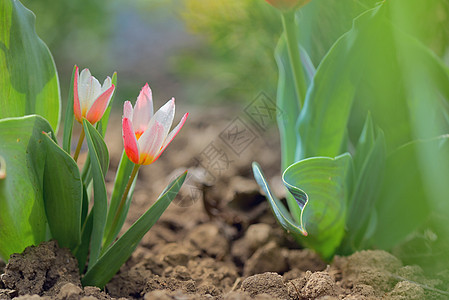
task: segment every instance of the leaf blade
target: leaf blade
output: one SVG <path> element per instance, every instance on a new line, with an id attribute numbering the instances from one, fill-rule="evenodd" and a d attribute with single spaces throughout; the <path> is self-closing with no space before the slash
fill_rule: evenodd
<path id="1" fill-rule="evenodd" d="M 119 269 L 122 264 L 127 260 L 147 231 L 151 228 L 168 206 L 177 194 L 181 186 L 185 179 L 187 171 L 172 182 L 163 192 L 158 199 L 131 227 L 125 234 L 121 237 L 102 255 L 98 261 L 86 274 L 82 280 L 83 285 L 93 285 L 102 288 Z"/>
<path id="2" fill-rule="evenodd" d="M 58 129 L 60 114 L 60 93 L 57 73 L 53 59 L 47 47 L 36 34 L 34 26 L 35 18 L 34 14 L 23 6 L 19 1 L 3 0 L 0 4 L 0 10 L 5 14 L 0 20 L 0 105 L 0 118 L 15 117 L 33 114 L 38 114 L 46 118 L 54 130 Z"/>
<path id="3" fill-rule="evenodd" d="M 42 131 L 53 133 L 50 124 L 40 116 L 35 115 L 24 117 L 4 119 L 0 120 L 0 155 L 4 158 L 7 168 L 7 176 L 0 181 L 0 257 L 7 262 L 10 254 L 22 252 L 25 247 L 44 241 L 46 237 L 46 220 L 44 203 L 42 195 L 42 184 L 45 159 L 45 145 L 42 140 Z"/>
<path id="4" fill-rule="evenodd" d="M 92 209 L 93 215 L 93 227 L 91 239 L 89 267 L 90 268 L 95 264 L 99 257 L 101 252 L 101 247 L 106 220 L 107 206 L 107 196 L 104 178 L 104 175 L 107 170 L 109 162 L 109 156 L 107 148 L 100 134 L 88 121 L 84 119 L 83 123 L 91 159 L 91 168 L 93 180 L 94 198 L 94 204 Z"/>
<path id="5" fill-rule="evenodd" d="M 58 241 L 59 246 L 70 248 L 72 251 L 80 242 L 81 237 L 80 233 L 81 229 L 81 211 L 83 192 L 81 179 L 77 165 L 70 155 L 57 145 L 47 134 L 43 134 L 43 139 L 46 144 L 46 158 L 43 181 L 43 189 L 45 208 L 48 221 L 53 238 Z"/>

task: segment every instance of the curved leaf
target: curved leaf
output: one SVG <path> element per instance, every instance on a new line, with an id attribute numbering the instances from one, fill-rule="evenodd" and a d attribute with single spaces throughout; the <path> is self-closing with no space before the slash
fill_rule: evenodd
<path id="1" fill-rule="evenodd" d="M 282 227 L 286 230 L 296 238 L 299 239 L 299 236 L 304 236 L 308 233 L 298 224 L 294 220 L 290 212 L 285 207 L 280 200 L 275 197 L 271 190 L 263 173 L 259 164 L 255 162 L 252 163 L 253 173 L 256 181 L 261 188 L 264 192 L 270 206 L 276 218 Z"/>
<path id="2" fill-rule="evenodd" d="M 47 134 L 43 134 L 42 138 L 46 144 L 46 158 L 43 182 L 43 190 L 46 213 L 52 236 L 52 238 L 56 239 L 61 247 L 66 247 L 72 250 L 80 243 L 81 235 L 81 209 L 83 194 L 83 190 L 79 170 L 77 165 L 70 155 L 57 145 Z"/>
<path id="3" fill-rule="evenodd" d="M 45 117 L 56 131 L 57 129 L 60 115 L 60 95 L 58 78 L 54 62 L 48 49 L 36 34 L 34 26 L 35 16 L 17 0 L 0 0 L 0 7 L 0 118 L 15 117 L 33 114 L 38 114 Z"/>
<path id="4" fill-rule="evenodd" d="M 158 198 L 158 200 L 130 227 L 126 233 L 122 236 L 102 255 L 98 261 L 86 274 L 82 279 L 83 286 L 90 285 L 97 286 L 101 288 L 108 282 L 126 261 L 130 256 L 142 238 L 156 222 L 171 202 L 176 196 L 186 177 L 187 171 L 172 182 L 167 187 Z"/>
<path id="5" fill-rule="evenodd" d="M 6 177 L 0 181 L 0 257 L 7 262 L 10 254 L 22 252 L 28 246 L 37 244 L 45 240 L 47 223 L 42 192 L 43 179 L 46 155 L 46 146 L 43 140 L 42 131 L 52 133 L 52 129 L 46 120 L 39 116 L 34 115 L 18 118 L 11 118 L 0 120 L 0 156 L 4 158 L 7 169 Z"/>
<path id="6" fill-rule="evenodd" d="M 344 154 L 336 158 L 316 157 L 307 159 L 297 162 L 286 169 L 283 175 L 283 180 L 286 187 L 295 198 L 302 209 L 301 216 L 301 227 L 308 232 L 306 243 L 327 259 L 333 256 L 334 252 L 338 247 L 344 235 L 347 211 L 347 203 L 349 195 L 347 183 L 348 175 L 353 175 L 349 172 L 352 170 L 352 160 L 350 154 Z"/>

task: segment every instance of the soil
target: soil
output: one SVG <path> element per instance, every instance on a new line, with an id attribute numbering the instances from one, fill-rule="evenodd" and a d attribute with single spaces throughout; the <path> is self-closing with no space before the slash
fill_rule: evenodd
<path id="1" fill-rule="evenodd" d="M 419 266 L 403 266 L 400 260 L 385 251 L 371 250 L 358 252 L 348 257 L 336 256 L 330 266 L 309 249 L 301 249 L 277 224 L 252 177 L 250 164 L 254 159 L 261 164 L 277 195 L 281 196 L 284 192 L 279 177 L 280 155 L 276 127 L 261 128 L 246 118 L 244 113 L 230 110 L 225 113 L 221 110 L 213 110 L 206 116 L 193 112 L 187 124 L 159 160 L 141 170 L 125 230 L 152 204 L 155 198 L 174 176 L 189 167 L 189 176 L 180 194 L 142 241 L 130 259 L 102 291 L 98 288 L 81 286 L 76 261 L 67 249 L 60 249 L 55 241 L 46 242 L 37 247 L 29 247 L 21 254 L 13 254 L 6 266 L 0 262 L 0 299 L 160 299 L 222 299 L 226 300 L 263 299 L 448 299 L 447 289 L 441 280 L 425 277 Z M 116 170 L 122 149 L 121 141 L 118 116 L 111 123 L 112 129 L 106 139 L 111 153 L 111 169 Z M 233 145 L 229 137 L 230 130 L 243 125 L 251 134 L 246 136 L 246 145 Z M 109 194 L 112 189 L 114 171 L 106 175 Z M 218 160 L 212 164 L 213 157 Z"/>

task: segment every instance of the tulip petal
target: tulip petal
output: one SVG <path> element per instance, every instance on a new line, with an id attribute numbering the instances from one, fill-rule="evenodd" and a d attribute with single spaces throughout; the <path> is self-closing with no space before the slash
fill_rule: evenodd
<path id="1" fill-rule="evenodd" d="M 155 158 L 159 156 L 159 153 L 164 141 L 166 136 L 165 133 L 165 127 L 159 121 L 155 121 L 152 126 L 148 128 L 138 141 L 140 152 L 140 164 L 149 164 L 155 161 Z"/>
<path id="2" fill-rule="evenodd" d="M 158 122 L 162 124 L 164 128 L 164 136 L 165 138 L 168 134 L 172 125 L 175 113 L 175 100 L 176 99 L 172 98 L 155 113 L 150 122 L 149 127 L 154 125 L 153 124 L 157 122 Z"/>
<path id="3" fill-rule="evenodd" d="M 133 163 L 138 164 L 139 162 L 139 150 L 137 140 L 134 133 L 133 126 L 131 120 L 125 117 L 122 121 L 122 131 L 125 151 L 128 157 Z"/>
<path id="4" fill-rule="evenodd" d="M 114 84 L 111 87 L 98 97 L 89 109 L 87 113 L 86 118 L 91 124 L 94 124 L 100 120 L 104 113 L 111 99 L 112 94 L 115 88 Z"/>
<path id="5" fill-rule="evenodd" d="M 91 76 L 90 70 L 86 68 L 81 71 L 79 81 L 80 84 L 83 85 L 87 84 Z"/>
<path id="6" fill-rule="evenodd" d="M 82 118 L 81 109 L 80 103 L 78 90 L 79 78 L 79 69 L 77 65 L 76 67 L 74 79 L 73 89 L 74 103 L 74 114 L 75 118 L 78 122 L 82 122 Z"/>
<path id="7" fill-rule="evenodd" d="M 129 120 L 133 121 L 133 109 L 132 105 L 130 101 L 125 101 L 124 106 L 123 113 L 123 117 L 126 118 L 131 119 Z M 134 121 L 133 123 L 133 128 L 134 126 Z"/>
<path id="8" fill-rule="evenodd" d="M 164 152 L 166 148 L 182 128 L 189 114 L 187 112 L 182 118 L 178 125 L 172 130 L 165 140 L 161 150 L 157 157 L 156 156 L 155 160 Z"/>
<path id="9" fill-rule="evenodd" d="M 91 76 L 88 82 L 88 85 L 86 89 L 87 95 L 86 100 L 85 98 L 88 112 L 102 93 L 102 90 L 101 85 L 97 79 L 95 77 Z"/>
<path id="10" fill-rule="evenodd" d="M 152 92 L 150 88 L 147 83 L 142 89 L 137 99 L 134 110 L 133 115 L 133 124 L 135 132 L 139 136 L 143 134 L 148 127 L 150 121 L 153 115 L 153 109 Z"/>
<path id="11" fill-rule="evenodd" d="M 103 93 L 107 90 L 112 86 L 112 81 L 110 77 L 108 75 L 107 77 L 104 81 L 103 85 L 101 87 L 101 93 Z"/>

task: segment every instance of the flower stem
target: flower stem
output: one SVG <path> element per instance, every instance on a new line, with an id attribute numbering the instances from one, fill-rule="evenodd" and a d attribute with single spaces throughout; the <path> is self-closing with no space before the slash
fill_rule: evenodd
<path id="1" fill-rule="evenodd" d="M 82 130 L 80 135 L 76 150 L 75 151 L 74 156 L 73 158 L 76 163 L 82 146 L 82 145 L 85 135 L 84 127 L 82 125 Z"/>
<path id="2" fill-rule="evenodd" d="M 108 247 L 109 245 L 115 237 L 115 233 L 116 229 L 115 228 L 118 224 L 120 216 L 121 211 L 122 211 L 127 199 L 130 189 L 135 178 L 141 165 L 139 164 L 135 164 L 125 189 L 118 207 L 115 213 L 113 221 L 111 227 L 110 227 L 106 238 L 104 241 L 104 246 Z M 104 247 L 103 251 L 107 249 L 105 248 Z"/>
<path id="3" fill-rule="evenodd" d="M 289 57 L 293 71 L 295 91 L 299 102 L 299 106 L 300 110 L 303 107 L 305 98 L 306 90 L 306 86 L 304 74 L 301 59 L 298 39 L 296 30 L 295 15 L 295 10 L 291 10 L 286 12 L 282 13 L 282 21 L 284 30 L 286 37 Z"/>

